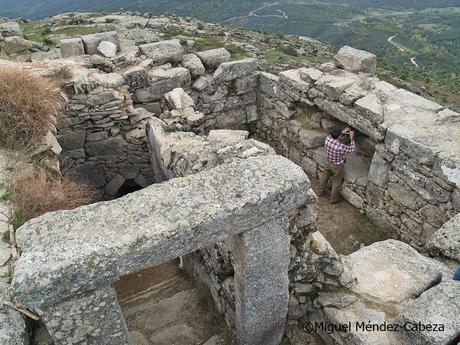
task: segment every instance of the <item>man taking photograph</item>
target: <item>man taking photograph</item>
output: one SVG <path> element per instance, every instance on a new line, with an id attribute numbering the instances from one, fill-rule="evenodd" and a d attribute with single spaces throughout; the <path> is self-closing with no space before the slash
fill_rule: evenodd
<path id="1" fill-rule="evenodd" d="M 320 177 L 320 189 L 318 195 L 322 196 L 326 195 L 327 185 L 331 179 L 332 191 L 330 197 L 330 202 L 332 205 L 341 201 L 339 194 L 344 175 L 344 165 L 346 161 L 346 155 L 355 151 L 355 132 L 348 127 L 344 129 L 335 128 L 331 131 L 329 136 L 325 140 L 324 146 L 326 150 L 327 159 L 327 163 Z M 349 135 L 351 141 L 349 145 L 343 144 L 340 140 L 340 134 Z"/>

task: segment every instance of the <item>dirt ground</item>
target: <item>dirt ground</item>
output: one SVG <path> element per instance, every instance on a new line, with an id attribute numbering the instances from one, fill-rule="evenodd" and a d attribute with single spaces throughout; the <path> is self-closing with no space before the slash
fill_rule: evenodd
<path id="1" fill-rule="evenodd" d="M 376 242 L 388 239 L 383 231 L 371 223 L 367 217 L 363 215 L 353 206 L 344 200 L 337 204 L 329 204 L 329 195 L 319 197 L 317 212 L 318 214 L 317 225 L 318 229 L 321 233 L 330 243 L 337 253 L 347 255 L 352 253 L 357 250 L 363 245 L 369 245 Z M 319 180 L 311 179 L 312 188 L 317 194 L 319 187 Z"/>

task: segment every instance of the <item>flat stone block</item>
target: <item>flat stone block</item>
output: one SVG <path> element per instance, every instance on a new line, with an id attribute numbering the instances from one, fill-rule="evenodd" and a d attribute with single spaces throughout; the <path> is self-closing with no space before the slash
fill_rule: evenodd
<path id="1" fill-rule="evenodd" d="M 220 64 L 230 61 L 231 57 L 231 54 L 224 48 L 219 48 L 215 49 L 198 52 L 197 55 L 200 59 L 205 67 L 208 69 L 213 70 L 217 69 Z"/>
<path id="2" fill-rule="evenodd" d="M 334 58 L 334 60 L 337 65 L 338 66 L 353 72 L 364 72 L 374 74 L 376 69 L 377 61 L 377 57 L 373 54 L 366 51 L 356 49 L 348 46 L 345 46 L 340 49 L 338 53 Z"/>
<path id="3" fill-rule="evenodd" d="M 86 54 L 90 54 L 91 55 L 96 53 L 99 45 L 102 41 L 107 41 L 115 44 L 117 48 L 117 52 L 121 48 L 119 39 L 117 31 L 109 31 L 111 32 L 106 32 L 90 34 L 81 36 L 85 50 Z"/>
<path id="4" fill-rule="evenodd" d="M 281 219 L 305 203 L 310 185 L 307 177 L 300 167 L 283 157 L 270 155 L 255 157 L 224 164 L 197 174 L 154 185 L 112 201 L 85 206 L 72 210 L 47 213 L 24 224 L 17 232 L 17 241 L 22 252 L 16 266 L 13 282 L 17 300 L 31 309 L 36 309 L 43 305 L 52 305 L 80 293 L 111 284 L 124 274 L 152 266 L 156 263 L 175 258 L 242 232 L 248 231 L 266 224 L 273 220 Z"/>
<path id="5" fill-rule="evenodd" d="M 154 64 L 163 64 L 169 62 L 177 62 L 181 61 L 184 51 L 184 50 L 178 39 L 174 39 L 172 40 L 163 41 L 152 43 L 145 44 L 139 46 L 141 53 L 151 59 Z"/>
<path id="6" fill-rule="evenodd" d="M 114 288 L 110 287 L 107 287 L 76 296 L 62 303 L 45 308 L 42 315 L 43 320 L 56 345 L 84 345 L 88 344 L 101 345 L 130 345 L 132 344 L 124 318 L 122 314 Z"/>
<path id="7" fill-rule="evenodd" d="M 83 42 L 80 38 L 68 38 L 70 39 L 65 39 L 61 40 L 59 44 L 60 46 L 61 54 L 63 58 L 74 56 L 84 55 L 85 53 Z"/>

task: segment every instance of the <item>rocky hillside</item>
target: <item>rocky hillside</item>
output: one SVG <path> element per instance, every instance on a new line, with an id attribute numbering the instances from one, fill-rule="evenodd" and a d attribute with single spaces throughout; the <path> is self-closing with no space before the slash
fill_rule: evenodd
<path id="1" fill-rule="evenodd" d="M 179 38 L 190 43 L 195 51 L 224 47 L 231 52 L 233 60 L 252 56 L 260 61 L 264 70 L 275 73 L 286 69 L 315 66 L 330 60 L 335 53 L 335 48 L 329 45 L 308 37 L 275 33 L 269 34 L 241 28 L 203 22 L 194 18 L 171 15 L 156 16 L 134 12 L 108 14 L 94 13 L 68 13 L 41 20 L 34 21 L 19 19 L 13 22 L 6 18 L 0 18 L 0 58 L 8 56 L 25 61 L 41 61 L 60 57 L 59 45 L 60 39 L 93 33 L 117 30 L 124 46 L 132 46 L 172 38 Z M 433 98 L 426 89 L 411 84 L 393 72 L 379 68 L 378 73 L 380 78 L 428 98 Z M 445 99 L 435 99 L 447 106 L 457 108 Z"/>
<path id="2" fill-rule="evenodd" d="M 158 41 L 170 38 L 178 38 L 186 41 L 198 51 L 214 48 L 224 47 L 231 52 L 233 59 L 252 57 L 259 59 L 268 70 L 281 70 L 324 62 L 332 57 L 332 48 L 318 41 L 306 37 L 286 36 L 279 34 L 270 35 L 239 28 L 235 28 L 209 23 L 205 23 L 193 18 L 184 18 L 171 15 L 157 16 L 123 13 L 106 15 L 90 13 L 68 13 L 37 21 L 20 20 L 18 24 L 6 22 L 0 25 L 2 53 L 14 56 L 20 60 L 38 61 L 59 58 L 59 53 L 56 49 L 61 39 L 92 33 L 116 30 L 121 38 L 123 46 L 131 46 Z M 11 36 L 19 36 L 26 40 L 7 38 Z"/>

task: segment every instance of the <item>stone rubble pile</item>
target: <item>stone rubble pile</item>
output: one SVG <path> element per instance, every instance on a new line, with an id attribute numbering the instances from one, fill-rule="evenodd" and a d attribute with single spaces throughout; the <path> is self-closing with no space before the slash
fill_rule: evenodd
<path id="1" fill-rule="evenodd" d="M 4 57 L 11 58 L 17 58 L 22 59 L 24 58 L 24 54 L 28 54 L 44 52 L 47 52 L 51 49 L 43 43 L 29 40 L 25 39 L 22 31 L 18 23 L 14 22 L 4 22 L 0 24 L 0 58 Z"/>

